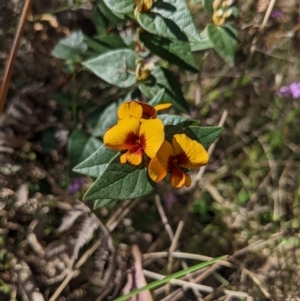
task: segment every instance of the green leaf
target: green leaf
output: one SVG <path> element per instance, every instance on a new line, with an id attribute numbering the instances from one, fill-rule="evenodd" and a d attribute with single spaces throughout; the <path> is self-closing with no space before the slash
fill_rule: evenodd
<path id="1" fill-rule="evenodd" d="M 69 174 L 72 175 L 72 171 L 73 167 L 83 161 L 96 151 L 100 146 L 101 148 L 102 142 L 94 137 L 90 137 L 84 130 L 75 130 L 70 137 L 68 144 L 69 166 Z"/>
<path id="2" fill-rule="evenodd" d="M 159 118 L 163 121 L 164 125 L 176 125 L 184 127 L 189 127 L 187 126 L 195 125 L 199 124 L 199 121 L 193 119 L 187 118 L 177 115 L 163 114 L 159 114 L 158 117 Z"/>
<path id="3" fill-rule="evenodd" d="M 110 207 L 110 208 L 114 206 L 116 204 L 116 200 L 108 199 L 103 199 L 99 200 L 96 200 L 94 203 L 93 209 L 97 209 L 105 207 Z"/>
<path id="4" fill-rule="evenodd" d="M 146 32 L 142 32 L 139 37 L 144 44 L 150 51 L 171 63 L 175 64 L 185 69 L 193 72 L 197 72 L 197 65 L 194 59 L 193 55 L 191 51 L 190 45 L 188 42 L 176 41 L 152 35 Z"/>
<path id="5" fill-rule="evenodd" d="M 230 12 L 230 16 L 229 19 L 233 17 L 236 18 L 237 18 L 239 14 L 239 10 L 237 6 L 233 6 L 229 8 L 228 7 L 227 12 Z"/>
<path id="6" fill-rule="evenodd" d="M 112 159 L 102 174 L 94 183 L 89 189 L 86 193 L 84 197 L 85 200 L 105 199 L 109 198 L 121 200 L 122 199 L 130 199 L 134 198 L 141 197 L 148 194 L 154 190 L 155 184 L 156 183 L 152 182 L 148 176 L 148 172 L 146 167 L 142 165 L 137 167 L 129 164 L 120 164 L 120 155 L 118 155 Z"/>
<path id="7" fill-rule="evenodd" d="M 137 80 L 134 72 L 135 72 L 136 61 L 138 57 L 134 51 L 127 49 L 123 49 L 119 50 L 114 50 L 100 55 L 84 62 L 83 61 L 83 65 L 99 77 L 111 84 L 115 85 L 119 87 L 126 88 L 131 86 L 135 84 Z"/>
<path id="8" fill-rule="evenodd" d="M 155 14 L 151 12 L 142 12 L 137 15 L 137 19 L 139 24 L 144 30 L 156 35 L 167 38 L 175 40 L 188 41 L 187 37 L 185 35 L 175 23 L 171 20 L 165 18 L 158 14 Z"/>
<path id="9" fill-rule="evenodd" d="M 159 90 L 155 96 L 147 103 L 150 104 L 148 105 L 155 106 L 162 103 L 163 97 L 165 92 L 165 88 L 163 88 Z"/>
<path id="10" fill-rule="evenodd" d="M 120 14 L 126 14 L 134 11 L 134 7 L 135 5 L 133 0 L 104 0 L 105 3 L 108 8 L 115 13 Z"/>
<path id="11" fill-rule="evenodd" d="M 96 137 L 101 136 L 103 136 L 107 129 L 111 127 L 116 124 L 118 120 L 117 113 L 118 108 L 121 102 L 117 101 L 118 102 L 114 102 L 107 106 L 99 116 L 99 117 L 93 131 L 92 135 Z"/>
<path id="12" fill-rule="evenodd" d="M 86 175 L 97 178 L 98 177 L 102 174 L 108 165 L 112 158 L 116 156 L 118 153 L 117 151 L 107 148 L 106 146 L 102 144 L 97 150 L 97 151 L 92 154 L 86 159 L 82 162 L 73 168 L 74 172 Z"/>
<path id="13" fill-rule="evenodd" d="M 189 41 L 201 41 L 199 34 L 196 28 L 192 17 L 189 9 L 187 5 L 186 0 L 165 0 L 163 1 L 157 1 L 151 10 L 154 13 L 159 14 L 163 17 L 174 22 L 183 33 L 187 36 Z"/>
<path id="14" fill-rule="evenodd" d="M 92 20 L 94 25 L 96 29 L 97 35 L 105 35 L 108 23 L 106 18 L 105 17 L 101 12 L 99 9 L 96 9 L 93 15 Z"/>
<path id="15" fill-rule="evenodd" d="M 112 25 L 116 26 L 125 23 L 125 17 L 120 14 L 121 15 L 118 15 L 112 12 L 107 6 L 103 0 L 96 0 L 97 4 L 98 7 L 101 13 L 109 20 Z"/>
<path id="16" fill-rule="evenodd" d="M 209 127 L 189 126 L 188 128 L 187 135 L 192 138 L 194 135 L 196 139 L 196 140 L 200 142 L 204 147 L 206 149 L 208 149 L 211 144 L 219 137 L 223 129 L 224 128 L 220 127 L 214 126 L 210 127 Z"/>
<path id="17" fill-rule="evenodd" d="M 186 132 L 184 128 L 178 125 L 166 125 L 165 128 L 165 139 L 171 143 L 172 143 L 172 139 L 175 134 L 180 134 L 185 133 L 186 135 Z M 194 138 L 191 139 L 193 139 L 195 140 L 195 135 Z M 190 135 L 188 135 L 190 138 Z"/>
<path id="18" fill-rule="evenodd" d="M 163 89 L 163 86 L 160 85 L 155 83 L 140 83 L 139 86 L 140 91 L 146 96 L 151 99 L 152 98 Z M 172 94 L 167 90 L 165 90 L 165 91 L 160 102 L 161 104 L 168 103 L 172 103 L 173 105 L 173 107 L 182 112 L 187 112 L 185 108 L 183 108 L 177 104 L 176 105 L 176 101 Z M 152 101 L 151 101 L 150 105 L 154 105 Z"/>
<path id="19" fill-rule="evenodd" d="M 221 260 L 227 257 L 228 256 L 223 256 L 216 258 L 209 261 L 198 264 L 172 274 L 165 277 L 159 280 L 154 281 L 149 284 L 145 286 L 135 290 L 123 296 L 117 298 L 112 301 L 125 301 L 134 296 L 135 296 L 144 291 L 154 289 L 165 284 L 174 279 L 180 278 L 190 273 L 200 270 Z"/>
<path id="20" fill-rule="evenodd" d="M 173 98 L 171 102 L 174 106 L 174 108 L 182 112 L 186 112 L 187 113 L 189 112 L 189 108 L 183 95 L 181 90 L 180 85 L 174 75 L 167 69 L 162 67 L 156 66 L 153 71 L 152 74 L 155 78 L 156 79 L 156 83 L 162 87 L 166 88 L 166 92 L 168 92 L 171 96 Z"/>
<path id="21" fill-rule="evenodd" d="M 134 89 L 136 90 L 131 90 L 127 92 L 124 96 L 123 98 L 122 96 L 122 102 L 128 101 L 135 100 L 139 101 L 141 97 L 140 92 L 138 89 Z"/>
<path id="22" fill-rule="evenodd" d="M 214 0 L 202 0 L 203 7 L 207 13 L 210 13 L 208 14 L 213 15 L 214 10 L 213 8 L 213 4 Z"/>
<path id="23" fill-rule="evenodd" d="M 80 60 L 82 54 L 86 51 L 88 47 L 87 46 L 84 42 L 84 36 L 82 32 L 83 31 L 78 30 L 73 32 L 72 32 L 70 36 L 66 38 L 61 39 L 56 45 L 52 51 L 52 55 L 57 58 L 67 60 L 77 61 Z"/>
<path id="24" fill-rule="evenodd" d="M 208 37 L 213 45 L 213 46 L 216 51 L 225 61 L 229 66 L 234 66 L 235 52 L 237 45 L 237 41 L 230 31 L 225 27 L 220 26 L 216 26 L 212 24 L 208 24 L 206 27 L 206 32 Z"/>
<path id="25" fill-rule="evenodd" d="M 93 38 L 85 37 L 84 41 L 90 49 L 94 50 L 98 55 L 111 50 L 123 48 L 127 48 L 126 44 L 124 42 L 120 36 L 113 34 L 109 34 L 111 35 L 103 36 L 97 36 Z"/>
<path id="26" fill-rule="evenodd" d="M 110 35 L 102 36 L 96 36 L 95 39 L 102 44 L 110 48 L 111 49 L 127 48 L 127 47 L 122 38 L 118 35 L 112 34 L 108 34 Z"/>
<path id="27" fill-rule="evenodd" d="M 233 36 L 236 40 L 238 43 L 238 37 L 239 31 L 238 33 L 237 27 L 236 29 L 233 25 L 226 23 L 222 25 L 222 28 L 226 28 L 230 34 L 234 35 Z"/>
<path id="28" fill-rule="evenodd" d="M 200 51 L 208 49 L 213 48 L 213 44 L 212 43 L 209 39 L 207 35 L 206 31 L 204 31 L 200 34 L 201 40 L 201 42 L 191 43 L 190 44 L 191 50 L 192 52 L 196 51 Z"/>
<path id="29" fill-rule="evenodd" d="M 86 109 L 85 124 L 89 131 L 94 129 L 95 126 L 99 118 L 99 115 L 102 113 L 106 106 L 98 106 L 94 107 L 94 105 L 90 104 L 90 109 Z"/>
<path id="30" fill-rule="evenodd" d="M 92 50 L 96 52 L 97 54 L 101 54 L 111 50 L 111 48 L 106 45 L 104 45 L 100 43 L 94 39 L 87 37 L 86 37 L 84 41 L 85 41 L 86 45 Z"/>

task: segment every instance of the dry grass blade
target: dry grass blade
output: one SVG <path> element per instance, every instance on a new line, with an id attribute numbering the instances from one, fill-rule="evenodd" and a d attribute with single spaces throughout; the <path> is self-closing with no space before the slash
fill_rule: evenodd
<path id="1" fill-rule="evenodd" d="M 203 261 L 208 261 L 213 259 L 212 257 L 196 254 L 187 253 L 176 251 L 172 253 L 172 255 L 174 258 L 185 259 L 189 259 Z M 170 252 L 157 252 L 153 253 L 147 253 L 143 255 L 143 259 L 146 260 L 149 258 L 157 258 L 168 257 L 169 253 Z M 235 268 L 235 266 L 229 262 L 220 260 L 218 263 L 218 264 L 231 268 Z"/>
<path id="2" fill-rule="evenodd" d="M 163 224 L 167 232 L 171 242 L 172 242 L 173 238 L 174 238 L 174 234 L 172 229 L 169 223 L 166 215 L 161 203 L 159 195 L 156 194 L 155 197 L 155 203 L 161 218 Z"/>
<path id="3" fill-rule="evenodd" d="M 253 281 L 259 288 L 264 295 L 267 299 L 271 299 L 272 296 L 271 295 L 266 289 L 264 284 L 263 284 L 261 280 L 259 280 L 257 276 L 253 273 L 252 272 L 247 270 L 248 269 L 243 269 L 243 273 L 244 271 Z"/>
<path id="4" fill-rule="evenodd" d="M 174 279 L 170 281 L 170 283 L 177 286 L 181 286 L 183 289 L 192 288 L 190 289 L 195 289 L 202 292 L 209 293 L 214 291 L 214 288 L 206 285 L 197 284 L 192 282 L 188 282 L 180 279 Z M 241 292 L 237 292 L 230 290 L 224 290 L 224 293 L 229 296 L 241 298 L 243 297 L 247 297 L 249 295 L 246 293 Z M 144 270 L 144 274 L 145 276 L 156 280 L 162 279 L 166 276 L 159 274 L 150 271 Z M 171 300 L 169 296 L 164 299 L 161 300 Z"/>
<path id="5" fill-rule="evenodd" d="M 267 10 L 265 9 L 267 9 L 270 2 L 270 0 L 258 0 L 256 7 L 257 8 L 257 12 L 261 13 L 265 11 Z"/>
<path id="6" fill-rule="evenodd" d="M 173 255 L 172 255 L 175 250 L 177 246 L 177 241 L 176 234 L 178 237 L 179 233 L 175 234 L 175 237 L 173 231 L 168 221 L 168 219 L 163 208 L 159 195 L 155 195 L 155 202 L 162 221 L 168 234 L 169 238 L 171 242 L 171 246 L 169 251 L 168 254 L 168 259 L 167 274 L 171 274 L 172 270 Z M 188 266 L 184 260 L 181 260 L 181 264 L 184 269 L 188 268 Z M 200 297 L 198 291 L 192 288 L 196 296 Z M 168 295 L 168 291 L 170 287 L 167 286 L 166 292 Z"/>

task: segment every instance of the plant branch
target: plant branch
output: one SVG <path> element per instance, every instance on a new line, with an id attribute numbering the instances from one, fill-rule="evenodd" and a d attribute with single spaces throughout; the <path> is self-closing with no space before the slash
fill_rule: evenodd
<path id="1" fill-rule="evenodd" d="M 9 57 L 7 61 L 6 67 L 4 72 L 2 84 L 0 92 L 0 115 L 3 111 L 7 95 L 10 82 L 12 73 L 20 42 L 21 38 L 23 34 L 26 22 L 26 19 L 31 7 L 33 0 L 25 0 L 25 2 L 20 19 L 16 32 L 11 50 Z"/>

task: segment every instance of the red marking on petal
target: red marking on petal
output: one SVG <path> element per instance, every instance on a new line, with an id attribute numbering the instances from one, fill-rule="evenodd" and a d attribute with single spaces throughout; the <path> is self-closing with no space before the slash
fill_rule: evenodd
<path id="1" fill-rule="evenodd" d="M 142 118 L 147 119 L 149 119 L 155 116 L 156 115 L 156 111 L 154 107 L 145 103 L 141 102 L 137 102 L 142 106 L 143 110 L 143 114 Z"/>
<path id="2" fill-rule="evenodd" d="M 136 142 L 138 138 L 134 133 L 130 132 L 131 133 L 128 133 L 125 139 L 124 144 L 128 146 L 128 148 L 137 144 Z"/>
<path id="3" fill-rule="evenodd" d="M 143 151 L 140 146 L 136 144 L 137 145 L 133 145 L 133 146 L 129 148 L 128 153 L 139 153 L 143 152 Z"/>
<path id="4" fill-rule="evenodd" d="M 176 164 L 173 164 L 171 171 L 170 169 L 171 177 L 171 185 L 174 187 L 178 188 L 182 187 L 185 183 L 185 178 L 186 180 L 185 173 L 181 170 L 180 166 L 179 168 Z"/>
<path id="5" fill-rule="evenodd" d="M 144 134 L 142 134 L 139 138 L 139 143 L 141 147 L 141 148 L 145 150 L 146 148 L 146 138 Z"/>
<path id="6" fill-rule="evenodd" d="M 175 164 L 174 159 L 176 158 L 170 155 L 168 158 L 167 165 L 167 170 L 170 171 L 172 170 L 172 166 Z"/>
<path id="7" fill-rule="evenodd" d="M 183 165 L 188 163 L 189 161 L 189 160 L 187 156 L 184 152 L 182 152 L 176 156 L 178 166 L 179 165 Z"/>
<path id="8" fill-rule="evenodd" d="M 141 164 L 143 159 L 143 149 L 138 145 L 134 145 L 128 150 L 127 155 L 127 161 L 131 164 L 136 165 L 136 166 Z"/>

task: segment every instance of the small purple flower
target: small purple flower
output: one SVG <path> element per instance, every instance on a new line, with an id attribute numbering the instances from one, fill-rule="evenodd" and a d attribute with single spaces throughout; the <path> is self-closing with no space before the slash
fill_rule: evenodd
<path id="1" fill-rule="evenodd" d="M 69 193 L 72 195 L 76 194 L 81 188 L 85 183 L 86 185 L 86 179 L 83 177 L 79 177 L 81 176 L 77 177 L 76 177 L 71 180 L 71 184 L 69 186 Z"/>
<path id="2" fill-rule="evenodd" d="M 167 205 L 165 206 L 172 206 L 175 202 L 176 204 L 177 199 L 174 193 L 172 192 L 167 192 L 164 196 L 163 200 L 165 201 L 163 202 Z"/>
<path id="3" fill-rule="evenodd" d="M 290 90 L 293 98 L 295 99 L 300 97 L 300 82 L 294 82 L 296 83 L 292 83 L 290 86 Z"/>
<path id="4" fill-rule="evenodd" d="M 280 10 L 274 10 L 273 12 L 272 10 L 271 17 L 273 18 L 277 18 L 285 16 L 284 15 L 284 13 Z"/>
<path id="5" fill-rule="evenodd" d="M 281 87 L 278 92 L 277 94 L 281 97 L 293 97 L 291 98 L 296 99 L 300 97 L 300 82 L 294 82 L 289 85 Z"/>
<path id="6" fill-rule="evenodd" d="M 282 97 L 289 97 L 293 96 L 291 94 L 290 87 L 288 86 L 284 86 L 280 88 L 278 92 L 278 95 Z"/>

